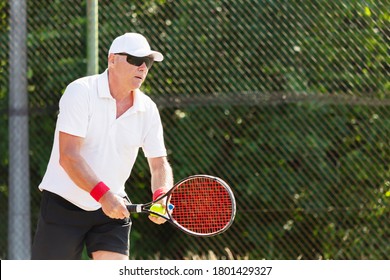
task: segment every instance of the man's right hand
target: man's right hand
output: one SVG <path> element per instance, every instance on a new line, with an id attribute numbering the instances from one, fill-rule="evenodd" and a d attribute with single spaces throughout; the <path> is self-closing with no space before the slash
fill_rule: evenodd
<path id="1" fill-rule="evenodd" d="M 128 211 L 125 203 L 125 199 L 113 193 L 112 191 L 108 191 L 103 195 L 99 201 L 100 204 L 101 202 L 103 212 L 109 217 L 115 219 L 121 219 L 128 218 L 130 215 L 129 211 Z"/>

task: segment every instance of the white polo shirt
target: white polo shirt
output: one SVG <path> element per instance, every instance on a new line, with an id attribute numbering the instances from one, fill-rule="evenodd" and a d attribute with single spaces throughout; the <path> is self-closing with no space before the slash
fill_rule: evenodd
<path id="1" fill-rule="evenodd" d="M 133 106 L 117 119 L 116 114 L 116 102 L 110 93 L 108 83 L 108 73 L 107 69 L 104 73 L 79 79 L 68 85 L 59 103 L 59 113 L 56 126 L 53 147 L 46 172 L 39 187 L 59 195 L 81 208 L 87 210 L 95 210 L 101 207 L 88 193 L 77 186 L 70 178 L 59 163 L 59 131 L 84 138 L 81 154 L 100 179 L 114 192 L 122 196 L 125 195 L 125 182 L 129 177 L 137 156 L 140 146 L 146 157 L 154 157 L 167 156 L 163 138 L 163 129 L 158 109 L 156 105 L 149 97 L 139 90 L 135 92 Z"/>

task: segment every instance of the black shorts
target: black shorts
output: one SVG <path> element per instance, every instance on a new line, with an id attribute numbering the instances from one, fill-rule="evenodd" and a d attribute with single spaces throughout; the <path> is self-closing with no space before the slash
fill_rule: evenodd
<path id="1" fill-rule="evenodd" d="M 90 258 L 93 252 L 101 250 L 115 252 L 127 255 L 129 254 L 129 237 L 131 226 L 131 220 L 128 218 L 122 220 L 112 219 L 105 215 L 101 209 L 94 211 L 86 211 L 78 207 L 61 197 L 53 193 L 47 191 L 43 191 L 40 214 L 32 248 L 32 259 L 49 260 L 68 260 L 81 259 L 84 245 Z"/>

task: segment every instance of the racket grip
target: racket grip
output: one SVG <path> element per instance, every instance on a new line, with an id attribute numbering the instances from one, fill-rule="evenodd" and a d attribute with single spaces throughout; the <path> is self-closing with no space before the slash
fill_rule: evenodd
<path id="1" fill-rule="evenodd" d="M 142 212 L 142 205 L 140 204 L 132 204 L 130 205 L 126 205 L 127 208 L 130 213 L 138 213 Z"/>

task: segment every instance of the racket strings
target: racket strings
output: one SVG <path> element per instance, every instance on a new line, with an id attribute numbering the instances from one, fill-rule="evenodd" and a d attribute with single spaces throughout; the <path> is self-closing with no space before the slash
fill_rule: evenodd
<path id="1" fill-rule="evenodd" d="M 194 178 L 184 182 L 174 191 L 171 197 L 171 202 L 175 207 L 172 216 L 173 218 L 178 224 L 187 229 L 194 232 L 204 234 L 211 234 L 222 230 L 229 225 L 232 218 L 232 199 L 230 194 L 221 182 L 215 179 L 205 177 L 207 178 Z"/>

